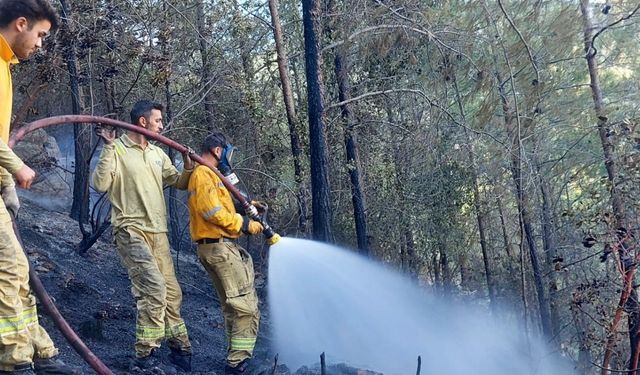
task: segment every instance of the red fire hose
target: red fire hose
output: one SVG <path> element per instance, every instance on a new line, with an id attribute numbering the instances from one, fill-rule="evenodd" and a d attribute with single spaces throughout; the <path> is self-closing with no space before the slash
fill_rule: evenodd
<path id="1" fill-rule="evenodd" d="M 172 148 L 181 153 L 186 153 L 188 148 L 166 137 L 148 130 L 139 126 L 108 118 L 86 115 L 66 115 L 46 118 L 32 122 L 22 127 L 15 132 L 9 141 L 9 147 L 13 147 L 14 144 L 19 141 L 27 134 L 35 130 L 55 125 L 72 123 L 87 124 L 94 123 L 117 127 L 123 129 L 141 134 L 148 138 L 164 144 Z M 268 224 L 264 218 L 259 215 L 255 207 L 243 196 L 241 192 L 210 163 L 205 160 L 195 153 L 190 154 L 191 159 L 210 168 L 220 179 L 224 185 L 235 198 L 241 203 L 249 217 L 254 220 L 261 222 L 263 228 L 263 232 L 269 244 L 273 245 L 279 241 L 281 237 Z"/>
<path id="2" fill-rule="evenodd" d="M 18 129 L 11 137 L 8 143 L 9 147 L 12 147 L 29 133 L 39 129 L 55 125 L 74 123 L 79 124 L 101 124 L 116 127 L 141 134 L 148 138 L 164 144 L 181 153 L 188 152 L 187 147 L 159 134 L 153 133 L 142 127 L 109 118 L 85 115 L 67 115 L 41 119 L 30 123 Z M 31 288 L 42 304 L 47 314 L 51 316 L 56 326 L 71 345 L 86 362 L 100 375 L 115 375 L 112 371 L 88 348 L 62 316 L 49 296 L 37 274 L 30 265 L 29 275 Z M 244 207 L 246 211 L 250 212 L 256 209 L 243 196 L 237 188 L 232 184 L 212 165 L 196 154 L 191 153 L 190 157 L 195 161 L 210 168 L 221 180 L 225 186 Z M 17 228 L 14 220 L 14 229 L 18 237 L 19 235 Z M 276 233 L 273 239 L 277 241 L 279 237 Z"/>
<path id="3" fill-rule="evenodd" d="M 95 370 L 97 374 L 104 375 L 115 375 L 112 371 L 92 352 L 74 331 L 61 314 L 52 300 L 46 291 L 38 275 L 35 271 L 29 259 L 29 278 L 31 289 L 41 303 L 46 313 L 53 319 L 54 323 L 69 343 L 84 360 Z M 13 221 L 13 227 L 16 235 L 26 254 L 26 250 L 23 245 L 15 219 L 11 214 Z"/>
<path id="4" fill-rule="evenodd" d="M 87 124 L 101 124 L 120 128 L 141 134 L 148 138 L 164 144 L 172 148 L 181 153 L 187 152 L 187 147 L 159 134 L 150 131 L 145 128 L 113 119 L 102 117 L 86 115 L 67 115 L 46 118 L 34 121 L 18 129 L 10 138 L 8 145 L 12 147 L 29 133 L 39 129 L 55 125 L 74 123 Z M 225 178 L 214 166 L 202 159 L 199 155 L 193 153 L 189 155 L 193 160 L 212 169 L 221 180 L 225 186 L 244 207 L 248 210 L 251 205 L 243 196 L 238 189 Z"/>

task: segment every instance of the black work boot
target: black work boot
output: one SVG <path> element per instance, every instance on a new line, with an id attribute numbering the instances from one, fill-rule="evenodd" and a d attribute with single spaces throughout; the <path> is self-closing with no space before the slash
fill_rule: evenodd
<path id="1" fill-rule="evenodd" d="M 249 360 L 245 359 L 237 365 L 233 367 L 228 364 L 225 365 L 225 375 L 235 375 L 248 374 L 249 372 Z"/>
<path id="2" fill-rule="evenodd" d="M 132 364 L 132 369 L 137 369 L 145 374 L 168 375 L 173 375 L 177 373 L 176 370 L 169 366 L 164 365 L 154 350 L 148 356 L 135 359 Z"/>
<path id="3" fill-rule="evenodd" d="M 82 375 L 82 371 L 78 368 L 72 367 L 64 363 L 62 360 L 56 359 L 56 356 L 51 358 L 34 358 L 34 368 L 36 375 Z"/>
<path id="4" fill-rule="evenodd" d="M 191 365 L 192 353 L 184 351 L 178 349 L 170 348 L 169 360 L 172 364 L 180 369 L 185 372 L 191 372 Z"/>

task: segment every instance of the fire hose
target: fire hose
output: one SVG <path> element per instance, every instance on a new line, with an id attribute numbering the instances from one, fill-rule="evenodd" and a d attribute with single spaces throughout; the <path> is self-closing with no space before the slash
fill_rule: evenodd
<path id="1" fill-rule="evenodd" d="M 244 208 L 246 213 L 252 220 L 259 221 L 263 226 L 263 232 L 269 244 L 273 245 L 280 240 L 280 236 L 269 226 L 264 217 L 260 216 L 257 209 L 243 196 L 241 192 L 210 163 L 184 146 L 164 136 L 150 131 L 145 128 L 113 119 L 102 117 L 86 115 L 64 115 L 40 119 L 20 127 L 11 137 L 8 144 L 11 148 L 28 134 L 38 129 L 61 124 L 98 124 L 116 127 L 141 134 L 147 138 L 161 143 L 181 153 L 188 153 L 192 160 L 211 169 L 220 179 L 229 192 L 233 195 Z M 113 375 L 112 371 L 101 362 L 82 341 L 62 316 L 44 288 L 37 274 L 30 265 L 29 275 L 31 288 L 43 305 L 44 309 L 53 319 L 56 326 L 71 345 L 86 362 L 100 375 Z M 19 234 L 14 220 L 14 226 L 17 237 Z"/>
<path id="2" fill-rule="evenodd" d="M 32 290 L 42 305 L 45 311 L 52 319 L 56 326 L 74 349 L 99 375 L 115 375 L 86 345 L 74 331 L 67 321 L 63 317 L 46 291 L 43 284 L 27 256 L 29 267 L 29 281 Z M 26 252 L 19 233 L 15 217 L 11 215 L 15 234 L 24 251 Z"/>

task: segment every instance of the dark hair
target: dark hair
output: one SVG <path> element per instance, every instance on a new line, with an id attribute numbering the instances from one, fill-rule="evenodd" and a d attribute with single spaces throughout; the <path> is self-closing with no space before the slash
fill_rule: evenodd
<path id="1" fill-rule="evenodd" d="M 54 29 L 58 28 L 59 24 L 58 14 L 49 1 L 50 0 L 0 0 L 0 27 L 4 28 L 10 24 L 13 21 L 21 17 L 25 17 L 30 22 L 35 22 L 43 20 L 48 20 L 51 24 L 51 28 Z"/>
<path id="2" fill-rule="evenodd" d="M 152 110 L 156 110 L 163 111 L 165 107 L 161 104 L 147 100 L 141 100 L 136 102 L 133 107 L 130 113 L 131 120 L 132 124 L 139 125 L 138 121 L 141 116 L 148 120 L 151 114 Z"/>
<path id="3" fill-rule="evenodd" d="M 209 152 L 216 147 L 224 147 L 227 143 L 226 137 L 223 133 L 218 131 L 214 131 L 214 132 L 208 135 L 203 142 L 201 148 L 201 153 L 205 153 Z"/>

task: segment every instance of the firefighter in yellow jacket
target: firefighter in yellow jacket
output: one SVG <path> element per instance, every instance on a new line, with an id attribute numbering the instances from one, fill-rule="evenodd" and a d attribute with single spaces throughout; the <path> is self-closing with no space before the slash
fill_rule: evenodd
<path id="1" fill-rule="evenodd" d="M 130 131 L 116 139 L 114 131 L 98 126 L 95 131 L 105 142 L 92 179 L 95 190 L 107 193 L 112 206 L 111 222 L 117 249 L 123 265 L 127 268 L 137 306 L 135 353 L 134 366 L 146 371 L 154 371 L 162 362 L 156 351 L 166 338 L 171 351 L 169 358 L 174 365 L 185 371 L 191 371 L 191 346 L 185 325 L 180 312 L 182 293 L 176 277 L 169 244 L 165 200 L 163 192 L 163 185 L 172 185 L 180 189 L 186 188 L 194 165 L 187 153 L 183 155 L 184 169 L 181 175 L 162 149 L 149 143 L 144 135 Z M 131 112 L 132 123 L 143 127 L 150 131 L 158 133 L 163 129 L 162 118 L 163 105 L 145 100 L 135 103 Z"/>
<path id="2" fill-rule="evenodd" d="M 218 176 L 206 166 L 197 166 L 191 176 L 188 187 L 189 195 L 188 204 L 190 215 L 190 231 L 193 240 L 198 243 L 197 255 L 209 274 L 217 292 L 224 316 L 228 347 L 228 354 L 225 369 L 225 374 L 240 374 L 247 373 L 248 361 L 252 356 L 257 337 L 260 314 L 258 307 L 258 300 L 254 285 L 254 272 L 252 259 L 248 252 L 235 242 L 243 232 L 249 234 L 260 234 L 263 229 L 262 224 L 237 214 L 229 192 L 224 186 Z M 208 136 L 203 143 L 201 157 L 218 168 L 222 158 L 226 157 L 228 146 L 225 136 L 218 132 Z"/>
<path id="3" fill-rule="evenodd" d="M 56 11 L 47 0 L 0 0 L 0 187 L 1 191 L 0 208 L 0 374 L 34 374 L 33 370 L 38 374 L 75 374 L 80 372 L 68 366 L 56 358 L 58 350 L 45 330 L 39 325 L 35 299 L 30 293 L 27 259 L 13 229 L 10 213 L 15 216 L 19 208 L 19 201 L 16 193 L 14 177 L 20 187 L 30 188 L 36 173 L 21 161 L 7 146 L 9 135 L 13 98 L 10 65 L 18 63 L 18 59 L 25 59 L 42 47 L 43 40 L 58 23 Z"/>

